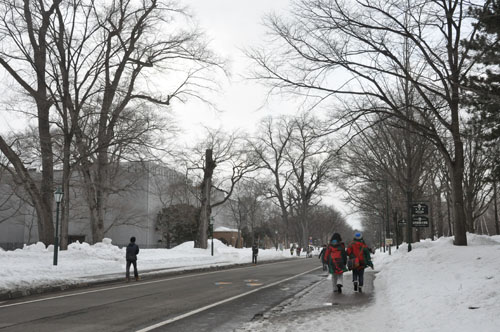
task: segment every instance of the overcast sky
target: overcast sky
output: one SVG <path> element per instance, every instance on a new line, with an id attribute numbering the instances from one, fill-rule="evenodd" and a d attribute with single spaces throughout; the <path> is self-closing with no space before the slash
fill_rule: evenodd
<path id="1" fill-rule="evenodd" d="M 274 12 L 284 14 L 288 8 L 290 0 L 255 0 L 251 1 L 233 0 L 184 0 L 180 3 L 189 5 L 200 27 L 206 34 L 212 48 L 217 54 L 229 60 L 231 76 L 223 91 L 216 95 L 211 96 L 211 101 L 215 103 L 218 111 L 197 102 L 189 102 L 185 105 L 172 106 L 183 128 L 189 130 L 189 136 L 193 137 L 192 129 L 204 125 L 211 127 L 218 128 L 251 130 L 254 124 L 261 118 L 269 114 L 284 111 L 281 107 L 277 109 L 276 105 L 281 103 L 272 103 L 262 107 L 265 103 L 267 90 L 255 82 L 251 82 L 242 78 L 251 63 L 240 50 L 261 44 L 266 30 L 262 23 L 264 15 Z"/>
<path id="2" fill-rule="evenodd" d="M 222 127 L 229 130 L 239 129 L 251 132 L 258 120 L 267 115 L 285 112 L 293 113 L 297 111 L 292 102 L 286 96 L 281 99 L 277 97 L 269 103 L 265 103 L 267 90 L 255 82 L 250 82 L 242 78 L 251 62 L 242 53 L 240 49 L 261 45 L 265 36 L 266 29 L 262 23 L 264 15 L 274 12 L 280 15 L 286 15 L 292 0 L 255 0 L 251 1 L 233 0 L 185 0 L 181 2 L 189 5 L 197 20 L 211 42 L 212 47 L 217 53 L 230 60 L 232 77 L 227 89 L 217 96 L 212 96 L 221 112 L 217 112 L 205 105 L 196 102 L 183 105 L 177 105 L 173 108 L 181 126 L 190 138 L 197 136 L 193 129 L 202 127 L 203 125 L 214 128 Z M 325 203 L 332 204 L 346 215 L 351 225 L 356 228 L 360 227 L 358 215 L 350 215 L 350 208 L 344 203 L 340 201 L 341 192 L 336 192 L 324 198 Z"/>

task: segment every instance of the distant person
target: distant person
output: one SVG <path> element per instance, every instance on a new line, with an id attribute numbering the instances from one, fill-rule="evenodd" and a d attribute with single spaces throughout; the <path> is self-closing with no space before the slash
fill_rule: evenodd
<path id="1" fill-rule="evenodd" d="M 347 254 L 345 249 L 345 245 L 342 241 L 341 237 L 339 233 L 334 233 L 331 241 L 328 247 L 325 252 L 324 257 L 328 265 L 329 273 L 332 274 L 332 283 L 334 292 L 342 293 L 343 281 L 343 273 L 347 270 L 346 266 L 347 260 Z"/>
<path id="2" fill-rule="evenodd" d="M 292 245 L 290 248 L 290 253 L 292 257 L 294 252 L 295 246 L 296 245 Z"/>
<path id="3" fill-rule="evenodd" d="M 131 237 L 130 239 L 130 243 L 128 245 L 126 249 L 126 281 L 129 282 L 130 280 L 130 265 L 133 263 L 135 280 L 138 281 L 139 277 L 137 267 L 137 256 L 139 252 L 139 248 L 137 244 L 135 243 L 136 239 L 135 237 Z"/>
<path id="4" fill-rule="evenodd" d="M 302 249 L 299 245 L 296 250 L 297 256 L 301 256 L 300 255 Z"/>
<path id="5" fill-rule="evenodd" d="M 307 249 L 306 254 L 306 258 L 312 258 L 313 247 L 312 246 L 308 246 Z"/>
<path id="6" fill-rule="evenodd" d="M 257 259 L 259 248 L 258 250 L 258 245 L 254 243 L 252 247 L 252 262 L 255 266 L 257 263 Z"/>
<path id="7" fill-rule="evenodd" d="M 365 268 L 369 266 L 373 269 L 373 264 L 371 260 L 370 251 L 364 240 L 361 232 L 355 232 L 353 241 L 349 245 L 347 249 L 347 254 L 352 261 L 354 262 L 352 266 L 354 291 L 362 292 L 362 288 L 364 283 L 364 272 Z"/>
<path id="8" fill-rule="evenodd" d="M 325 256 L 324 257 L 327 247 L 327 246 L 325 243 L 322 247 L 321 251 L 318 257 L 319 257 L 320 261 L 321 259 L 323 271 L 327 271 L 328 269 L 328 264 L 324 258 Z"/>

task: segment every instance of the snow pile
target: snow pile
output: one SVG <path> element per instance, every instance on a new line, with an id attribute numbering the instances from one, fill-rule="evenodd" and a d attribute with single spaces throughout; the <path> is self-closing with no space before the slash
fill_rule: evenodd
<path id="1" fill-rule="evenodd" d="M 375 263 L 379 270 L 375 283 L 376 301 L 375 306 L 379 308 L 373 311 L 372 318 L 379 317 L 381 308 L 386 319 L 377 323 L 382 327 L 395 326 L 397 330 L 430 331 L 465 331 L 469 330 L 486 331 L 498 331 L 500 307 L 500 245 L 500 236 L 491 237 L 468 234 L 468 247 L 453 246 L 453 238 L 442 238 L 436 241 L 427 240 L 413 245 L 413 250 L 408 254 L 406 245 L 401 247 L 390 256 L 377 253 Z"/>

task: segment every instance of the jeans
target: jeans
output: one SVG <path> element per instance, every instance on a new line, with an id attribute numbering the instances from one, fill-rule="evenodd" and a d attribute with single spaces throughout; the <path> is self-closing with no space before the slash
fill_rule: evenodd
<path id="1" fill-rule="evenodd" d="M 252 262 L 253 264 L 257 264 L 257 256 L 258 255 L 254 254 L 252 256 Z"/>
<path id="2" fill-rule="evenodd" d="M 126 267 L 126 278 L 128 279 L 130 275 L 130 265 L 133 264 L 134 270 L 134 274 L 135 278 L 138 278 L 137 263 L 137 261 L 135 260 L 127 260 Z"/>
<path id="3" fill-rule="evenodd" d="M 363 286 L 364 276 L 364 269 L 357 269 L 352 271 L 353 278 L 353 282 L 358 281 L 358 285 L 361 286 Z"/>

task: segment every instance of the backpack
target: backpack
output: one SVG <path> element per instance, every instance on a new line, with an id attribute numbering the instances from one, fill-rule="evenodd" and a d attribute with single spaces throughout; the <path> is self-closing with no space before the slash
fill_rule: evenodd
<path id="1" fill-rule="evenodd" d="M 330 246 L 327 251 L 328 255 L 324 255 L 328 257 L 326 257 L 326 261 L 329 265 L 330 267 L 331 273 L 341 274 L 344 270 L 344 260 L 342 256 L 342 253 L 341 246 L 335 247 Z"/>
<path id="2" fill-rule="evenodd" d="M 364 266 L 364 260 L 363 253 L 365 247 L 366 247 L 365 243 L 357 242 L 350 246 L 352 247 L 350 248 L 352 252 L 349 257 L 347 263 L 347 267 L 349 270 L 353 270 L 358 269 L 363 266 Z"/>
<path id="3" fill-rule="evenodd" d="M 360 264 L 359 258 L 355 257 L 356 258 L 349 258 L 347 262 L 347 266 L 348 270 L 351 270 L 359 268 Z"/>

